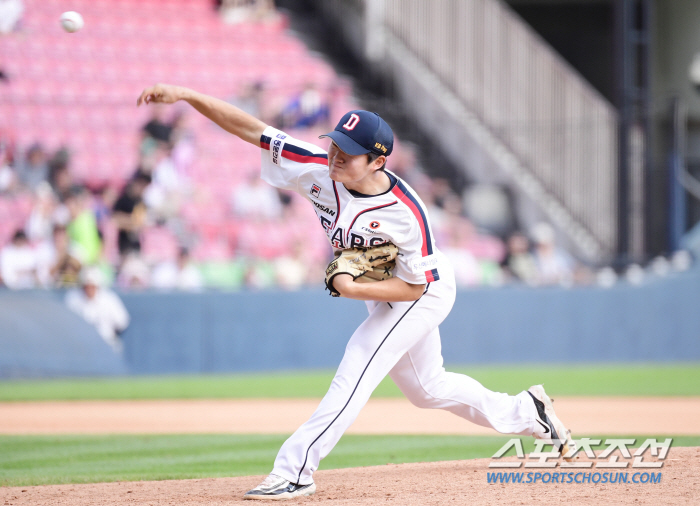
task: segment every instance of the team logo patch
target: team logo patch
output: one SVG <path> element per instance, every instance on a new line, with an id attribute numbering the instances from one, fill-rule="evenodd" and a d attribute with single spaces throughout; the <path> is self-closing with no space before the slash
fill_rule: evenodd
<path id="1" fill-rule="evenodd" d="M 311 195 L 318 198 L 320 195 L 321 189 L 322 188 L 315 184 L 313 184 L 311 188 L 310 193 Z"/>
<path id="2" fill-rule="evenodd" d="M 360 118 L 357 114 L 353 113 L 354 114 L 351 114 L 348 120 L 342 127 L 347 130 L 350 131 L 354 129 L 356 127 L 360 120 Z"/>
<path id="3" fill-rule="evenodd" d="M 337 260 L 334 261 L 330 263 L 326 270 L 326 276 L 330 275 L 331 274 L 336 270 L 337 270 L 339 266 Z"/>
<path id="4" fill-rule="evenodd" d="M 370 224 L 370 228 L 374 230 L 380 227 L 380 223 L 377 221 L 372 221 Z"/>

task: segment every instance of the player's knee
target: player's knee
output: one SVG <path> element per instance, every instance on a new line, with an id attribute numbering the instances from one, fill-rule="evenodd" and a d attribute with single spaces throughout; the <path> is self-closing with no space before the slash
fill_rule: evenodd
<path id="1" fill-rule="evenodd" d="M 409 395 L 406 396 L 410 402 L 417 407 L 427 409 L 436 408 L 437 399 L 431 394 L 424 390 L 413 392 Z"/>

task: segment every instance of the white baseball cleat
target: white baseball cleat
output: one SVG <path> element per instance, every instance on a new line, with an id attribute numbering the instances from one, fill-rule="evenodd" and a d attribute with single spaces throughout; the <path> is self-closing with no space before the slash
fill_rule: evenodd
<path id="1" fill-rule="evenodd" d="M 314 494 L 316 490 L 315 483 L 304 485 L 295 484 L 277 475 L 271 474 L 256 487 L 245 494 L 242 498 L 252 500 L 285 500 L 300 496 L 308 496 Z"/>
<path id="2" fill-rule="evenodd" d="M 571 431 L 567 429 L 556 415 L 553 406 L 552 401 L 546 393 L 542 385 L 534 385 L 527 390 L 534 401 L 538 415 L 536 421 L 539 427 L 532 435 L 537 439 L 548 440 L 554 445 L 559 445 L 558 450 L 562 456 L 567 455 L 570 451 L 575 449 L 575 444 L 571 436 Z M 570 461 L 574 459 L 565 457 L 565 460 Z"/>

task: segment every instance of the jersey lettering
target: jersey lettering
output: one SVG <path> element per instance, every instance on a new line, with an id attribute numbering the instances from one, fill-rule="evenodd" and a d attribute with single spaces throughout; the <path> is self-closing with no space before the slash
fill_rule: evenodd
<path id="1" fill-rule="evenodd" d="M 276 165 L 280 165 L 280 162 L 279 158 L 284 146 L 287 136 L 281 133 L 278 133 L 271 143 L 271 152 L 272 162 Z"/>
<path id="2" fill-rule="evenodd" d="M 385 240 L 383 238 L 379 237 L 372 237 L 369 241 L 369 246 L 375 246 L 386 243 L 385 242 Z"/>
<path id="3" fill-rule="evenodd" d="M 331 243 L 334 248 L 341 249 L 345 249 L 343 241 L 343 229 L 339 227 L 336 230 L 333 234 L 331 238 Z"/>
<path id="4" fill-rule="evenodd" d="M 324 216 L 319 216 L 322 226 L 327 235 L 331 233 L 332 229 L 332 225 L 331 221 Z"/>
<path id="5" fill-rule="evenodd" d="M 363 237 L 354 233 L 350 233 L 350 246 L 351 248 L 360 247 L 364 247 L 365 245 L 365 241 Z"/>
<path id="6" fill-rule="evenodd" d="M 310 200 L 313 204 L 315 207 L 331 216 L 335 216 L 335 211 L 314 201 L 315 200 Z"/>
<path id="7" fill-rule="evenodd" d="M 359 122 L 360 118 L 357 114 L 353 113 L 348 120 L 343 126 L 343 128 L 349 131 L 353 130 Z"/>

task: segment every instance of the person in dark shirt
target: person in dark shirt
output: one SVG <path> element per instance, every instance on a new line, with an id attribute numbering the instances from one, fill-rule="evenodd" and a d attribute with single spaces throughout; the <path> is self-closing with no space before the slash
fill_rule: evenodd
<path id="1" fill-rule="evenodd" d="M 145 225 L 146 213 L 146 209 L 143 200 L 143 195 L 145 190 L 151 182 L 151 178 L 147 175 L 142 173 L 137 173 L 132 180 L 128 183 L 123 192 L 114 205 L 114 217 L 118 230 L 118 248 L 122 258 L 130 252 L 139 252 L 141 247 L 140 240 L 140 232 Z"/>
<path id="2" fill-rule="evenodd" d="M 163 108 L 156 107 L 153 111 L 153 115 L 150 121 L 144 125 L 143 130 L 144 134 L 152 138 L 157 141 L 165 143 L 170 143 L 172 131 L 173 130 L 172 126 L 163 120 Z"/>

